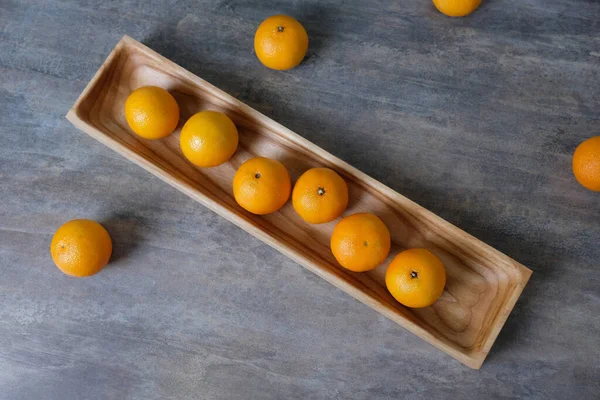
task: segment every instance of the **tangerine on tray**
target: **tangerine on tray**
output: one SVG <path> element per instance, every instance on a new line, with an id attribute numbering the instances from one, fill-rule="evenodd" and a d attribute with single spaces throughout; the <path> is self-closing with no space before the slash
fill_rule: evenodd
<path id="1" fill-rule="evenodd" d="M 418 248 L 406 250 L 402 252 L 395 257 L 390 264 L 386 272 L 386 285 L 393 297 L 403 305 L 413 308 L 420 308 L 430 306 L 440 297 L 443 292 L 446 281 L 446 273 L 443 264 L 440 259 L 427 249 Z"/>
<path id="2" fill-rule="evenodd" d="M 389 253 L 391 245 L 391 239 L 389 230 L 382 220 L 373 214 L 369 213 L 359 213 L 348 216 L 342 219 L 335 227 L 331 237 L 330 245 L 333 255 L 341 266 L 347 269 L 357 272 L 362 272 L 374 269 L 386 259 Z"/>
<path id="3" fill-rule="evenodd" d="M 348 204 L 348 187 L 345 181 L 334 171 L 328 168 L 312 168 L 301 175 L 294 186 L 292 194 L 292 201 L 295 211 L 307 222 L 314 224 L 319 224 L 332 221 L 340 216 L 344 211 Z"/>
<path id="4" fill-rule="evenodd" d="M 185 157 L 193 164 L 200 167 L 211 167 L 219 165 L 230 159 L 237 149 L 239 138 L 237 128 L 231 119 L 226 115 L 219 112 L 206 110 L 195 114 L 186 122 L 182 129 L 180 136 L 180 147 Z"/>
<path id="5" fill-rule="evenodd" d="M 130 128 L 138 135 L 146 139 L 153 140 L 164 138 L 172 133 L 178 125 L 180 114 L 179 106 L 173 96 L 166 90 L 162 88 L 154 86 L 145 86 L 137 89 L 130 94 L 127 99 L 125 105 L 125 117 Z"/>
<path id="6" fill-rule="evenodd" d="M 283 164 L 276 160 L 264 157 L 256 157 L 248 160 L 241 165 L 234 176 L 233 183 L 233 190 L 235 199 L 240 206 L 251 213 L 261 215 L 268 214 L 277 211 L 286 203 L 289 198 L 291 190 L 291 182 L 289 174 L 287 170 Z"/>

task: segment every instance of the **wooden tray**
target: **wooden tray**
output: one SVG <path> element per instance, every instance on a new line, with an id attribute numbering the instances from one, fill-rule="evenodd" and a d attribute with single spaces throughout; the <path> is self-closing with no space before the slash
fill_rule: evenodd
<path id="1" fill-rule="evenodd" d="M 356 169 L 129 37 L 125 35 L 111 53 L 67 114 L 67 119 L 86 133 L 266 243 L 355 298 L 472 368 L 480 367 L 530 276 L 532 271 Z M 376 270 L 365 273 L 354 273 L 341 268 L 336 262 L 329 249 L 329 237 L 337 221 L 322 225 L 310 225 L 301 220 L 289 202 L 279 212 L 265 216 L 254 216 L 236 205 L 232 191 L 232 179 L 237 168 L 247 159 L 258 155 L 278 159 L 287 167 L 293 180 L 309 168 L 323 166 L 336 170 L 349 184 L 350 203 L 345 215 L 368 211 L 377 214 L 388 226 L 392 236 L 392 248 L 389 259 Z M 425 247 L 441 258 L 447 270 L 447 283 L 445 293 L 433 306 L 422 309 L 408 309 L 394 300 L 386 289 L 384 279 L 385 270 L 392 257 L 402 250 L 411 247 Z M 179 148 L 179 129 L 191 115 L 206 108 L 226 112 L 238 127 L 240 138 L 239 149 L 229 162 L 215 168 L 199 169 L 186 161 Z M 123 111 L 126 98 L 134 89 L 147 85 L 163 86 L 174 95 L 180 105 L 181 117 L 179 128 L 173 135 L 158 141 L 147 141 L 138 137 L 128 128 Z"/>

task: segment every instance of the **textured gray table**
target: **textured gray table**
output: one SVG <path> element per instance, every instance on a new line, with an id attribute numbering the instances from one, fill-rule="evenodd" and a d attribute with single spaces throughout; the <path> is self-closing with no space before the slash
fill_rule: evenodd
<path id="1" fill-rule="evenodd" d="M 0 0 L 0 399 L 133 399 L 446 398 L 600 399 L 600 193 L 587 192 L 574 181 L 569 158 L 578 142 L 600 133 L 600 2 L 577 0 L 489 0 L 468 19 L 449 19 L 436 12 L 429 0 L 265 3 L 258 1 L 134 1 Z M 72 127 L 63 117 L 122 34 L 128 34 L 533 269 L 534 274 L 481 371 L 473 371 L 415 337 Z M 94 278 L 76 280 L 61 274 L 52 264 L 47 246 L 58 225 L 75 217 L 97 219 L 106 225 L 116 245 L 112 264 Z M 279 12 L 296 16 L 307 28 L 311 42 L 308 57 L 300 67 L 286 73 L 263 68 L 252 53 L 253 31 L 264 17 Z"/>

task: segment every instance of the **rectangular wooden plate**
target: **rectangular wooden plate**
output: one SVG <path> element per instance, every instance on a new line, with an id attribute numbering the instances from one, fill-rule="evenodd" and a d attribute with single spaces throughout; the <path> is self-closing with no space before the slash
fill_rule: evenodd
<path id="1" fill-rule="evenodd" d="M 480 367 L 530 276 L 532 271 L 375 180 L 129 37 L 125 36 L 111 53 L 67 114 L 67 118 L 77 127 L 112 149 L 266 243 L 342 290 L 473 369 Z M 235 202 L 232 191 L 232 179 L 237 168 L 247 159 L 259 155 L 280 160 L 288 169 L 293 180 L 311 167 L 329 167 L 338 172 L 349 185 L 350 203 L 345 215 L 361 212 L 372 212 L 379 216 L 390 229 L 392 240 L 390 256 L 381 267 L 367 273 L 354 273 L 340 267 L 329 250 L 329 238 L 337 221 L 321 225 L 311 225 L 301 220 L 289 203 L 278 212 L 264 216 L 253 215 L 240 208 Z M 447 270 L 447 284 L 444 294 L 433 306 L 421 309 L 409 309 L 396 302 L 386 290 L 384 276 L 387 263 L 401 250 L 413 247 L 427 248 L 441 258 Z M 240 136 L 239 150 L 226 164 L 212 168 L 196 168 L 183 157 L 179 145 L 179 133 L 182 123 L 195 113 L 205 109 L 219 110 L 230 116 L 238 128 Z M 162 86 L 174 95 L 181 109 L 181 122 L 176 132 L 163 140 L 153 141 L 143 140 L 130 131 L 124 117 L 124 102 L 133 90 L 146 85 Z"/>

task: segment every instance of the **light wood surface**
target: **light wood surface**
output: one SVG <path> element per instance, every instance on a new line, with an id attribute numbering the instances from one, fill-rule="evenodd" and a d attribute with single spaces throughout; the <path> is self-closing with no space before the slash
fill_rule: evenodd
<path id="1" fill-rule="evenodd" d="M 326 280 L 470 367 L 480 367 L 531 274 L 530 270 L 325 151 L 132 39 L 126 35 L 117 45 L 69 112 L 67 118 L 76 126 L 117 152 L 273 247 Z M 368 273 L 353 273 L 338 266 L 329 249 L 329 237 L 337 221 L 321 225 L 306 224 L 294 211 L 290 202 L 278 212 L 265 216 L 256 216 L 246 212 L 237 205 L 233 197 L 231 182 L 237 167 L 247 159 L 258 155 L 274 158 L 282 162 L 289 170 L 293 180 L 310 167 L 324 166 L 336 170 L 349 183 L 350 203 L 345 215 L 367 211 L 377 214 L 390 229 L 392 240 L 390 256 L 382 266 Z M 386 290 L 383 277 L 388 263 L 399 251 L 412 247 L 423 247 L 432 251 L 444 262 L 448 277 L 445 293 L 433 306 L 416 310 L 408 309 L 396 302 Z M 230 161 L 218 167 L 203 169 L 195 167 L 185 160 L 179 148 L 179 131 L 184 122 L 193 114 L 205 108 L 224 112 L 232 118 L 240 132 L 240 147 Z M 150 141 L 139 138 L 128 127 L 123 114 L 124 102 L 131 91 L 146 85 L 156 85 L 166 88 L 175 96 L 181 108 L 181 120 L 176 133 L 162 140 Z"/>

